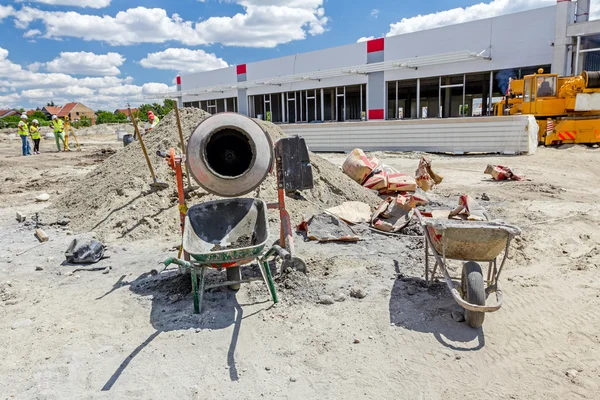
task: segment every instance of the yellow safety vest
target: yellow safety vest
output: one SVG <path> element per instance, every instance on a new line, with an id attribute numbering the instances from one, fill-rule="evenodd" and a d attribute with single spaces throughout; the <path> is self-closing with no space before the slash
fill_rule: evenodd
<path id="1" fill-rule="evenodd" d="M 149 120 L 147 124 L 147 129 L 150 130 L 152 130 L 159 122 L 160 121 L 158 117 L 155 116 L 154 121 L 151 123 Z"/>
<path id="2" fill-rule="evenodd" d="M 40 130 L 39 132 L 39 127 L 32 125 L 30 128 L 31 138 L 34 139 L 41 139 Z"/>
<path id="3" fill-rule="evenodd" d="M 62 120 L 58 119 L 53 122 L 54 132 L 55 133 L 60 133 L 64 131 L 63 124 Z"/>
<path id="4" fill-rule="evenodd" d="M 27 123 L 20 123 L 23 121 L 21 121 L 18 126 L 18 134 L 22 136 L 27 136 L 29 133 L 29 129 Z"/>

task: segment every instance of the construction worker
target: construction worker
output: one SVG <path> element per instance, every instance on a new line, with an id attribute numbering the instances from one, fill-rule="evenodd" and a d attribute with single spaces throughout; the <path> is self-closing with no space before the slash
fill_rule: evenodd
<path id="1" fill-rule="evenodd" d="M 28 139 L 29 133 L 29 128 L 27 122 L 28 117 L 26 113 L 21 115 L 21 120 L 18 124 L 18 133 L 22 141 L 22 155 L 25 156 L 31 155 L 31 151 L 30 144 Z"/>
<path id="2" fill-rule="evenodd" d="M 67 151 L 65 145 L 64 132 L 64 128 L 63 121 L 59 119 L 56 115 L 52 115 L 52 124 L 53 126 L 55 139 L 57 148 L 60 153 L 61 150 L 60 145 L 60 141 L 62 141 L 64 149 L 63 151 Z"/>
<path id="3" fill-rule="evenodd" d="M 38 120 L 34 119 L 32 122 L 32 124 L 29 129 L 31 137 L 34 143 L 33 149 L 33 153 L 36 154 L 40 154 L 39 148 L 41 137 L 39 129 L 39 124 Z"/>
<path id="4" fill-rule="evenodd" d="M 69 144 L 69 131 L 70 121 L 67 115 L 64 118 L 64 143 L 65 151 L 70 151 Z"/>
<path id="5" fill-rule="evenodd" d="M 160 121 L 159 118 L 154 115 L 152 111 L 148 111 L 148 124 L 147 122 L 145 131 L 147 132 L 153 129 L 159 122 Z"/>

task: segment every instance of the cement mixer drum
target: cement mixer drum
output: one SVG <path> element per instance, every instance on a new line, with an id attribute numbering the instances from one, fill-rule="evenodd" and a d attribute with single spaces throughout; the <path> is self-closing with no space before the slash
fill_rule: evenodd
<path id="1" fill-rule="evenodd" d="M 190 173 L 199 185 L 207 191 L 213 194 L 224 197 L 237 197 L 248 193 L 257 188 L 263 181 L 271 170 L 273 161 L 273 145 L 269 135 L 263 130 L 257 122 L 243 115 L 235 113 L 220 113 L 208 118 L 199 124 L 190 137 L 186 151 L 186 157 Z"/>

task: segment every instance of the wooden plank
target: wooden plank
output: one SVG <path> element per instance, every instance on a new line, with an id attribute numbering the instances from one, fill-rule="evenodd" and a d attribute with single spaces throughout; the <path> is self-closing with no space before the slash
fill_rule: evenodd
<path id="1" fill-rule="evenodd" d="M 47 242 L 49 239 L 48 235 L 40 228 L 36 228 L 35 232 L 35 236 L 37 237 L 40 242 Z"/>

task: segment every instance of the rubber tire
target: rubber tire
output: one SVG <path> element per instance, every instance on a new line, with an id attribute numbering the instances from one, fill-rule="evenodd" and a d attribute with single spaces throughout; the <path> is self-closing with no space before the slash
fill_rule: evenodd
<path id="1" fill-rule="evenodd" d="M 238 281 L 242 279 L 241 274 L 241 269 L 238 265 L 237 267 L 230 267 L 226 268 L 227 280 L 228 281 Z M 236 291 L 240 289 L 241 285 L 240 284 L 236 284 L 234 285 L 230 285 L 229 288 Z"/>
<path id="2" fill-rule="evenodd" d="M 470 261 L 463 264 L 462 277 L 463 296 L 467 302 L 477 305 L 486 305 L 486 296 L 482 270 L 481 266 L 478 263 Z M 482 326 L 484 321 L 485 316 L 485 312 L 473 312 L 465 309 L 465 320 L 468 326 L 472 328 L 478 328 Z"/>

